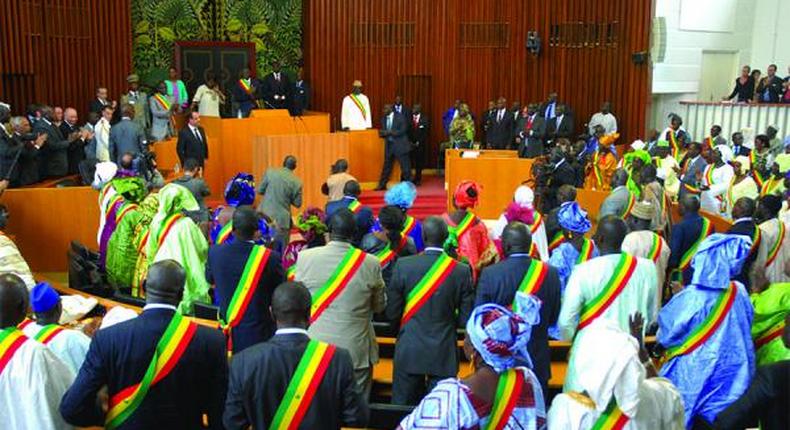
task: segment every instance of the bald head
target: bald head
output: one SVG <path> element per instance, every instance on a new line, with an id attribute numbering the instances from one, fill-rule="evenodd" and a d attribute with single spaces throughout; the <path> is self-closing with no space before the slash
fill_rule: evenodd
<path id="1" fill-rule="evenodd" d="M 344 185 L 343 190 L 344 196 L 357 197 L 361 194 L 361 188 L 359 182 L 353 180 L 349 180 Z"/>
<path id="2" fill-rule="evenodd" d="M 599 223 L 594 239 L 596 244 L 600 250 L 602 255 L 617 253 L 621 252 L 621 246 L 625 237 L 628 232 L 628 228 L 624 220 L 619 217 L 612 215 L 607 215 Z"/>
<path id="3" fill-rule="evenodd" d="M 182 266 L 174 260 L 167 259 L 157 262 L 150 266 L 147 275 L 144 285 L 146 293 L 146 303 L 159 303 L 168 304 L 176 306 L 181 302 L 186 278 L 186 273 Z"/>
<path id="4" fill-rule="evenodd" d="M 328 227 L 330 234 L 330 239 L 332 240 L 346 242 L 351 242 L 356 232 L 356 223 L 354 215 L 348 208 L 342 208 L 334 212 L 329 219 Z"/>
<path id="5" fill-rule="evenodd" d="M 311 301 L 311 295 L 305 286 L 300 282 L 285 282 L 277 287 L 274 292 L 272 297 L 271 312 L 278 329 L 283 328 L 307 328 L 309 324 Z"/>
<path id="6" fill-rule="evenodd" d="M 529 230 L 525 224 L 520 222 L 511 222 L 504 229 L 501 236 L 503 249 L 506 256 L 518 253 L 529 253 L 532 241 L 531 235 Z"/>
<path id="7" fill-rule="evenodd" d="M 253 240 L 256 232 L 258 229 L 258 215 L 251 206 L 240 206 L 234 210 L 232 221 L 234 236 L 240 240 L 243 241 Z"/>
<path id="8" fill-rule="evenodd" d="M 296 157 L 292 155 L 289 155 L 284 158 L 283 165 L 286 168 L 293 171 L 297 168 L 297 161 Z"/>
<path id="9" fill-rule="evenodd" d="M 685 194 L 680 200 L 680 211 L 682 215 L 689 214 L 695 214 L 699 212 L 700 206 L 700 202 L 699 198 L 695 195 L 689 194 Z"/>
<path id="10" fill-rule="evenodd" d="M 26 286 L 20 277 L 14 274 L 7 273 L 0 275 L 0 329 L 16 326 L 23 320 L 27 312 L 29 305 L 29 298 Z"/>
<path id="11" fill-rule="evenodd" d="M 442 248 L 449 234 L 447 224 L 441 217 L 432 216 L 425 219 L 422 224 L 422 235 L 425 246 Z"/>

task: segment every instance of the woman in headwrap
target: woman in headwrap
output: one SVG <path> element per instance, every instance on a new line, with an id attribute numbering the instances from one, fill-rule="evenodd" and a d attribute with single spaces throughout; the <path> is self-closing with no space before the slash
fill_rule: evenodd
<path id="1" fill-rule="evenodd" d="M 103 222 L 99 239 L 99 267 L 104 270 L 107 254 L 107 248 L 110 238 L 115 230 L 117 225 L 129 211 L 135 208 L 137 203 L 141 201 L 147 193 L 147 188 L 145 182 L 137 176 L 125 177 L 116 176 L 112 181 L 103 188 L 104 198 L 100 193 L 100 198 L 105 204 L 102 211 L 102 218 Z M 110 197 L 107 197 L 110 193 L 110 188 L 113 192 Z"/>
<path id="2" fill-rule="evenodd" d="M 147 275 L 148 266 L 147 247 L 151 223 L 158 210 L 159 204 L 159 194 L 153 193 L 147 196 L 139 205 L 137 212 L 139 218 L 134 227 L 132 244 L 136 251 L 136 259 L 132 276 L 131 283 L 132 288 L 131 295 L 135 297 L 144 297 L 144 292 L 142 288 L 143 282 Z"/>
<path id="3" fill-rule="evenodd" d="M 403 228 L 405 217 L 401 209 L 395 206 L 388 205 L 382 208 L 379 213 L 378 223 L 381 228 L 365 235 L 362 239 L 360 248 L 364 251 L 377 257 L 381 265 L 382 271 L 382 276 L 386 285 L 388 285 L 395 262 L 398 258 L 417 254 L 416 248 L 413 242 L 409 236 L 403 236 L 401 232 Z"/>
<path id="4" fill-rule="evenodd" d="M 637 199 L 641 198 L 642 191 L 638 181 L 643 167 L 652 163 L 651 157 L 647 151 L 641 150 L 634 150 L 624 155 L 624 169 L 628 172 L 629 176 L 626 186 L 630 192 L 635 195 Z"/>
<path id="5" fill-rule="evenodd" d="M 557 214 L 558 221 L 561 228 L 564 240 L 552 253 L 548 263 L 557 269 L 560 278 L 562 294 L 564 292 L 567 281 L 574 267 L 590 259 L 598 256 L 598 250 L 593 241 L 583 236 L 591 229 L 591 223 L 585 210 L 581 208 L 577 202 L 573 201 L 562 204 Z"/>
<path id="6" fill-rule="evenodd" d="M 762 271 L 755 271 L 755 279 L 752 285 L 753 292 L 750 297 L 754 310 L 754 316 L 751 331 L 755 344 L 757 365 L 762 366 L 785 360 L 790 360 L 790 349 L 785 346 L 782 339 L 782 333 L 786 318 L 790 313 L 790 283 L 769 283 Z M 784 267 L 790 272 L 790 261 Z"/>
<path id="7" fill-rule="evenodd" d="M 478 184 L 472 181 L 462 181 L 455 189 L 453 200 L 455 211 L 443 215 L 450 234 L 448 241 L 450 247 L 456 248 L 458 257 L 469 263 L 472 269 L 475 280 L 481 269 L 487 265 L 495 263 L 498 255 L 495 246 L 489 237 L 488 231 L 485 225 L 471 210 L 478 204 L 480 188 Z"/>
<path id="8" fill-rule="evenodd" d="M 133 283 L 135 267 L 140 253 L 135 242 L 136 232 L 142 229 L 143 225 L 147 227 L 156 211 L 158 205 L 158 201 L 154 193 L 145 197 L 139 204 L 127 203 L 116 215 L 116 227 L 109 240 L 107 250 L 106 269 L 109 283 L 114 286 L 126 288 L 131 287 Z"/>
<path id="9" fill-rule="evenodd" d="M 684 428 L 684 412 L 682 399 L 676 388 L 666 379 L 658 378 L 647 353 L 640 341 L 642 329 L 632 330 L 637 337 L 624 332 L 617 324 L 607 320 L 599 320 L 590 325 L 576 343 L 576 353 L 572 364 L 577 369 L 582 392 L 571 391 L 560 394 L 554 398 L 547 417 L 549 430 L 585 430 L 595 428 L 617 428 L 625 430 L 643 429 L 648 430 L 679 430 Z M 623 426 L 600 426 L 606 421 L 623 423 Z M 649 362 L 646 367 L 642 362 Z"/>
<path id="10" fill-rule="evenodd" d="M 170 259 L 177 261 L 184 269 L 187 275 L 185 288 L 182 300 L 178 309 L 185 314 L 191 314 L 193 302 L 212 303 L 208 293 L 209 287 L 205 275 L 205 265 L 207 260 L 208 244 L 205 236 L 195 222 L 184 213 L 199 210 L 199 205 L 190 191 L 184 187 L 176 184 L 168 184 L 159 191 L 159 208 L 151 223 L 146 253 L 149 265 L 161 260 Z"/>
<path id="11" fill-rule="evenodd" d="M 408 215 L 408 210 L 412 207 L 417 195 L 417 190 L 414 184 L 407 181 L 398 183 L 386 192 L 384 198 L 386 204 L 396 206 L 402 210 L 405 216 L 404 225 L 401 234 L 411 238 L 418 252 L 422 252 L 424 248 L 422 236 L 422 224 L 413 217 Z"/>
<path id="12" fill-rule="evenodd" d="M 600 138 L 598 148 L 592 155 L 591 161 L 589 165 L 584 188 L 601 191 L 611 191 L 611 180 L 614 173 L 617 168 L 617 163 L 612 146 L 619 135 L 615 133 Z"/>
<path id="13" fill-rule="evenodd" d="M 449 133 L 451 146 L 455 149 L 469 149 L 473 146 L 475 135 L 475 126 L 474 121 L 471 116 L 469 108 L 467 104 L 462 104 L 459 109 L 458 116 L 451 121 Z"/>
<path id="14" fill-rule="evenodd" d="M 534 207 L 534 193 L 532 189 L 525 185 L 521 185 L 516 189 L 513 200 L 495 223 L 490 232 L 490 236 L 494 241 L 501 255 L 501 236 L 504 229 L 510 222 L 517 221 L 529 226 L 532 239 L 532 243 L 530 251 L 530 256 L 544 261 L 548 261 L 549 257 L 548 245 L 545 224 L 542 216 Z"/>
<path id="15" fill-rule="evenodd" d="M 740 272 L 751 247 L 751 238 L 739 235 L 712 234 L 701 243 L 691 263 L 693 270 L 691 283 L 674 295 L 658 314 L 657 351 L 664 351 L 664 363 L 659 374 L 673 382 L 682 395 L 685 408 L 687 428 L 691 428 L 697 416 L 712 422 L 719 413 L 742 395 L 749 385 L 755 368 L 755 355 L 751 332 L 753 309 L 744 285 L 730 280 Z"/>
<path id="16" fill-rule="evenodd" d="M 288 279 L 292 280 L 295 273 L 295 265 L 298 259 L 298 255 L 302 250 L 326 245 L 325 234 L 328 230 L 326 223 L 326 215 L 322 209 L 315 207 L 309 207 L 296 218 L 296 227 L 302 236 L 302 240 L 291 241 L 286 248 L 283 254 L 282 263 Z"/>
<path id="17" fill-rule="evenodd" d="M 748 197 L 755 200 L 759 195 L 759 189 L 756 183 L 750 174 L 751 167 L 749 158 L 745 156 L 737 156 L 732 163 L 734 175 L 728 185 L 725 198 L 726 209 L 725 214 L 728 218 L 731 218 L 731 211 L 737 201 L 743 197 Z"/>
<path id="18" fill-rule="evenodd" d="M 227 206 L 223 206 L 216 209 L 212 220 L 210 237 L 213 244 L 231 243 L 233 239 L 232 230 L 232 218 L 236 207 L 253 204 L 255 197 L 255 185 L 253 176 L 245 173 L 238 173 L 233 179 L 226 184 L 224 196 Z"/>
<path id="19" fill-rule="evenodd" d="M 701 195 L 700 198 L 701 209 L 720 216 L 727 216 L 724 201 L 725 194 L 734 175 L 734 170 L 730 163 L 733 157 L 733 151 L 726 145 L 717 145 L 711 152 L 712 163 L 707 165 L 704 171 L 700 184 Z"/>
<path id="20" fill-rule="evenodd" d="M 544 397 L 537 378 L 530 369 L 531 362 L 527 349 L 532 327 L 538 323 L 540 303 L 534 296 L 518 293 L 516 298 L 518 305 L 518 315 L 504 307 L 494 304 L 484 304 L 474 309 L 467 323 L 464 352 L 474 368 L 474 373 L 463 380 L 452 378 L 441 381 L 401 423 L 398 429 L 404 430 L 430 428 L 441 429 L 541 429 L 546 425 Z"/>

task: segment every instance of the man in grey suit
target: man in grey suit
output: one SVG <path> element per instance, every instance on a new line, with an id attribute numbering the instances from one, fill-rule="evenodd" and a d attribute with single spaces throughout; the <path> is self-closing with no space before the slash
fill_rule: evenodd
<path id="1" fill-rule="evenodd" d="M 630 197 L 630 192 L 626 186 L 628 178 L 628 174 L 624 169 L 619 169 L 613 174 L 611 184 L 612 190 L 603 202 L 599 210 L 598 221 L 609 215 L 613 215 L 624 218 L 628 205 Z"/>
<path id="2" fill-rule="evenodd" d="M 333 344 L 348 351 L 351 355 L 356 381 L 363 393 L 364 398 L 368 399 L 372 383 L 372 369 L 374 364 L 378 362 L 378 348 L 372 323 L 372 314 L 384 311 L 386 304 L 385 284 L 382 277 L 380 263 L 374 255 L 362 253 L 361 262 L 355 272 L 352 268 L 350 278 L 319 315 L 313 312 L 309 333 L 310 338 Z M 300 251 L 296 266 L 295 280 L 304 284 L 312 295 L 314 305 L 317 298 L 348 255 L 355 250 L 351 244 L 356 228 L 353 212 L 346 208 L 341 208 L 329 220 L 330 241 L 324 246 Z"/>
<path id="3" fill-rule="evenodd" d="M 109 143 L 110 160 L 119 165 L 121 157 L 126 153 L 130 153 L 136 159 L 148 151 L 143 129 L 134 121 L 135 115 L 135 107 L 128 104 L 121 106 L 122 116 L 121 121 L 110 128 Z"/>
<path id="4" fill-rule="evenodd" d="M 408 135 L 408 125 L 405 118 L 400 114 L 394 112 L 391 105 L 385 105 L 383 109 L 384 113 L 381 123 L 380 136 L 385 139 L 384 158 L 384 163 L 378 186 L 375 190 L 385 190 L 393 167 L 394 160 L 397 159 L 401 170 L 401 181 L 411 181 L 410 158 L 409 159 L 410 146 Z"/>
<path id="5" fill-rule="evenodd" d="M 284 160 L 282 168 L 269 168 L 265 173 L 257 191 L 264 197 L 257 209 L 275 221 L 277 233 L 275 239 L 281 247 L 278 251 L 283 251 L 288 244 L 292 222 L 290 209 L 292 205 L 298 209 L 302 204 L 302 181 L 293 173 L 297 166 L 297 159 L 291 155 L 287 155 Z"/>
<path id="6" fill-rule="evenodd" d="M 406 300 L 410 293 L 444 254 L 442 247 L 448 235 L 447 224 L 440 217 L 429 217 L 423 223 L 422 235 L 426 247 L 423 254 L 400 258 L 396 261 L 387 291 L 387 304 L 386 315 L 389 320 L 401 323 L 395 348 L 392 403 L 403 405 L 416 405 L 422 398 L 438 381 L 458 374 L 457 334 L 456 329 L 464 326 L 470 314 L 474 300 L 471 269 L 467 264 L 458 263 L 418 310 L 404 322 L 404 311 Z"/>
<path id="7" fill-rule="evenodd" d="M 681 170 L 678 174 L 680 178 L 681 185 L 679 195 L 681 199 L 688 193 L 699 194 L 698 188 L 707 166 L 707 163 L 701 155 L 701 144 L 697 142 L 692 142 L 688 144 L 688 151 L 681 163 Z"/>

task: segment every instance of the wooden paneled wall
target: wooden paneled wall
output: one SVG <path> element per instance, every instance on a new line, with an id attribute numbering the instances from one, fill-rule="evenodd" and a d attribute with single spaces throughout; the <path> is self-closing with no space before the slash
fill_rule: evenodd
<path id="1" fill-rule="evenodd" d="M 611 101 L 626 141 L 644 135 L 649 91 L 649 64 L 634 64 L 631 54 L 648 50 L 652 0 L 559 0 L 555 1 L 459 0 L 304 0 L 304 44 L 306 73 L 314 89 L 313 109 L 330 112 L 333 117 L 333 127 L 337 127 L 341 101 L 354 79 L 362 80 L 377 121 L 383 104 L 391 102 L 398 91 L 407 96 L 425 92 L 403 87 L 415 77 L 430 77 L 430 96 L 420 101 L 431 108 L 433 148 L 443 136 L 440 117 L 457 97 L 467 101 L 478 119 L 488 101 L 501 95 L 523 103 L 544 101 L 549 91 L 556 90 L 561 101 L 567 102 L 575 113 L 578 132 L 605 100 Z M 528 31 L 537 31 L 542 41 L 540 55 L 535 57 L 524 48 Z"/>
<path id="2" fill-rule="evenodd" d="M 0 100 L 10 103 L 15 113 L 22 113 L 28 103 L 36 102 L 75 107 L 83 119 L 97 86 L 106 86 L 112 99 L 118 99 L 126 87 L 126 77 L 131 71 L 131 55 L 132 37 L 130 15 L 130 0 L 1 0 L 0 5 Z"/>

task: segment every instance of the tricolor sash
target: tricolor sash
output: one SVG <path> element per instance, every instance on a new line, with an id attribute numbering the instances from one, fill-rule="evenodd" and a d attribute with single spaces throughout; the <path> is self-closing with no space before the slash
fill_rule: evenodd
<path id="1" fill-rule="evenodd" d="M 518 400 L 521 396 L 521 392 L 525 383 L 522 372 L 516 368 L 510 368 L 499 376 L 497 387 L 488 422 L 484 430 L 503 430 L 506 426 L 517 404 Z"/>
<path id="2" fill-rule="evenodd" d="M 23 321 L 18 324 L 17 327 L 18 329 L 22 330 L 26 327 L 34 322 L 32 319 L 26 317 Z"/>
<path id="3" fill-rule="evenodd" d="M 614 270 L 613 274 L 606 284 L 601 292 L 592 300 L 583 307 L 578 326 L 579 331 L 587 326 L 604 313 L 624 289 L 630 280 L 637 266 L 637 259 L 629 254 L 622 253 L 619 261 Z"/>
<path id="4" fill-rule="evenodd" d="M 541 258 L 540 254 L 534 239 L 537 231 L 543 222 L 541 214 L 536 211 L 534 214 L 535 216 L 533 223 L 529 226 L 531 235 L 533 239 L 530 246 L 530 256 L 534 258 Z"/>
<path id="5" fill-rule="evenodd" d="M 50 324 L 45 326 L 34 336 L 34 340 L 46 345 L 54 339 L 56 335 L 64 331 L 65 329 L 56 324 Z"/>
<path id="6" fill-rule="evenodd" d="M 694 186 L 684 182 L 683 181 L 682 185 L 684 189 L 688 192 L 692 194 L 700 194 L 701 192 L 700 188 Z"/>
<path id="7" fill-rule="evenodd" d="M 350 96 L 351 99 L 360 112 L 363 118 L 363 119 L 367 119 L 367 113 L 366 109 L 361 101 L 357 96 L 357 95 L 352 93 Z"/>
<path id="8" fill-rule="evenodd" d="M 249 79 L 239 79 L 238 81 L 239 85 L 243 91 L 249 95 L 253 94 L 254 90 L 251 85 L 251 83 Z"/>
<path id="9" fill-rule="evenodd" d="M 715 164 L 711 164 L 707 166 L 706 167 L 703 176 L 707 185 L 710 187 L 714 184 L 713 173 L 713 172 L 715 168 Z"/>
<path id="10" fill-rule="evenodd" d="M 624 414 L 622 410 L 618 406 L 614 398 L 613 397 L 606 409 L 598 418 L 593 425 L 592 430 L 619 430 L 623 429 L 630 419 L 629 417 Z"/>
<path id="11" fill-rule="evenodd" d="M 776 339 L 780 338 L 785 328 L 785 323 L 783 318 L 776 324 L 754 338 L 755 350 L 758 350 L 769 343 Z"/>
<path id="12" fill-rule="evenodd" d="M 594 247 L 594 243 L 591 239 L 583 238 L 582 245 L 578 256 L 576 261 L 576 265 L 583 263 L 591 259 L 593 255 Z"/>
<path id="13" fill-rule="evenodd" d="M 145 232 L 141 238 L 137 248 L 138 253 L 143 252 L 143 251 L 146 247 L 150 234 L 150 227 L 151 226 L 147 227 Z"/>
<path id="14" fill-rule="evenodd" d="M 786 233 L 786 228 L 783 222 L 780 220 L 777 240 L 769 250 L 767 254 L 765 266 L 766 268 L 772 265 L 776 259 L 778 255 L 785 237 Z"/>
<path id="15" fill-rule="evenodd" d="M 753 233 L 751 237 L 752 241 L 752 244 L 750 248 L 749 255 L 755 255 L 756 251 L 757 253 L 762 239 L 761 229 L 755 224 Z"/>
<path id="16" fill-rule="evenodd" d="M 21 346 L 28 338 L 24 335 L 22 331 L 15 327 L 10 327 L 0 331 L 0 374 L 1 374 L 14 355 Z"/>
<path id="17" fill-rule="evenodd" d="M 155 93 L 153 97 L 154 99 L 161 108 L 168 111 L 170 110 L 172 104 L 168 98 L 159 93 Z"/>
<path id="18" fill-rule="evenodd" d="M 714 147 L 713 140 L 712 136 L 708 136 L 706 139 L 706 142 L 709 148 L 713 149 Z"/>
<path id="19" fill-rule="evenodd" d="M 229 303 L 226 313 L 226 322 L 221 322 L 224 331 L 229 337 L 231 329 L 239 324 L 254 294 L 257 290 L 259 283 L 261 277 L 271 253 L 266 247 L 258 245 L 254 245 L 247 260 L 237 286 Z"/>
<path id="20" fill-rule="evenodd" d="M 98 200 L 99 205 L 101 206 L 104 199 L 112 186 L 112 185 L 111 181 L 108 181 L 102 188 L 99 193 Z"/>
<path id="21" fill-rule="evenodd" d="M 222 226 L 216 237 L 215 242 L 218 245 L 224 243 L 230 236 L 233 230 L 232 221 L 228 221 L 224 226 Z"/>
<path id="22" fill-rule="evenodd" d="M 124 198 L 119 194 L 115 194 L 110 200 L 107 205 L 105 209 L 105 222 L 109 221 L 113 215 L 113 211 L 116 207 L 120 207 L 120 205 L 124 203 Z M 118 221 L 117 215 L 118 211 L 116 209 L 116 215 L 115 220 Z"/>
<path id="23" fill-rule="evenodd" d="M 548 248 L 549 252 L 553 252 L 557 247 L 565 241 L 564 234 L 560 231 L 558 231 L 551 240 L 548 245 Z"/>
<path id="24" fill-rule="evenodd" d="M 326 308 L 337 298 L 347 285 L 361 266 L 364 260 L 366 254 L 357 248 L 351 247 L 346 253 L 338 266 L 326 282 L 313 296 L 310 323 L 315 322 Z"/>
<path id="25" fill-rule="evenodd" d="M 281 401 L 269 426 L 269 430 L 294 430 L 298 429 L 309 407 L 336 350 L 335 346 L 314 340 L 310 340 L 291 378 Z"/>
<path id="26" fill-rule="evenodd" d="M 401 323 L 403 327 L 430 298 L 456 266 L 458 262 L 445 253 L 442 253 L 432 265 L 427 272 L 414 287 L 407 296 Z"/>
<path id="27" fill-rule="evenodd" d="M 347 207 L 352 213 L 357 214 L 361 210 L 362 206 L 360 202 L 356 199 L 355 199 L 350 202 Z"/>
<path id="28" fill-rule="evenodd" d="M 603 189 L 603 178 L 602 174 L 601 169 L 598 164 L 601 157 L 599 151 L 596 151 L 593 156 L 593 171 L 595 176 L 598 189 Z"/>
<path id="29" fill-rule="evenodd" d="M 676 132 L 671 130 L 669 132 L 669 141 L 670 143 L 672 156 L 673 156 L 677 161 L 680 150 L 679 144 L 677 140 Z"/>
<path id="30" fill-rule="evenodd" d="M 116 224 L 120 224 L 124 217 L 130 212 L 138 208 L 138 205 L 137 205 L 133 203 L 128 203 L 120 209 L 116 214 Z"/>
<path id="31" fill-rule="evenodd" d="M 624 211 L 621 215 L 621 218 L 625 219 L 628 215 L 629 216 L 636 202 L 636 196 L 633 192 L 629 192 L 629 199 Z"/>
<path id="32" fill-rule="evenodd" d="M 402 239 L 401 240 L 401 247 L 405 246 L 407 242 L 409 237 L 416 226 L 416 222 L 415 218 L 407 215 L 401 232 Z"/>
<path id="33" fill-rule="evenodd" d="M 689 249 L 685 252 L 681 258 L 679 265 L 679 270 L 684 271 L 689 267 L 692 259 L 695 254 L 698 247 L 701 242 L 708 236 L 712 233 L 713 229 L 711 222 L 706 218 L 702 216 L 702 225 L 699 237 L 695 241 Z"/>
<path id="34" fill-rule="evenodd" d="M 149 390 L 170 373 L 177 364 L 193 337 L 197 329 L 197 324 L 184 317 L 180 313 L 176 312 L 164 332 L 158 343 L 151 361 L 140 383 L 128 387 L 111 396 L 109 403 L 109 409 L 106 416 L 105 428 L 109 430 L 116 428 L 125 422 L 136 410 L 141 404 Z"/>
<path id="35" fill-rule="evenodd" d="M 157 242 L 157 249 L 162 246 L 166 237 L 171 230 L 175 223 L 179 221 L 184 215 L 177 213 L 166 218 L 159 232 L 159 236 Z"/>
<path id="36" fill-rule="evenodd" d="M 772 176 L 766 180 L 760 191 L 760 197 L 767 195 L 774 194 L 775 191 L 778 190 L 783 183 L 784 179 L 779 177 L 778 179 Z"/>
<path id="37" fill-rule="evenodd" d="M 471 211 L 467 211 L 463 219 L 459 222 L 457 226 L 448 226 L 448 230 L 459 240 L 471 227 L 475 218 L 475 216 Z"/>
<path id="38" fill-rule="evenodd" d="M 390 264 L 395 257 L 397 253 L 396 251 L 392 249 L 391 245 L 388 243 L 387 245 L 375 254 L 379 261 L 382 268 L 383 268 Z"/>
<path id="39" fill-rule="evenodd" d="M 653 233 L 653 235 L 651 247 L 646 257 L 652 261 L 657 264 L 661 254 L 663 248 L 662 239 L 657 233 Z"/>
<path id="40" fill-rule="evenodd" d="M 518 292 L 522 292 L 531 295 L 536 295 L 540 289 L 549 269 L 548 265 L 537 259 L 531 259 L 530 265 L 518 287 Z M 514 296 L 514 299 L 512 305 L 514 312 L 518 310 L 518 303 Z"/>
<path id="41" fill-rule="evenodd" d="M 296 266 L 294 263 L 293 265 L 289 267 L 286 271 L 286 280 L 290 282 L 295 280 Z"/>
<path id="42" fill-rule="evenodd" d="M 705 342 L 720 326 L 726 317 L 734 302 L 737 292 L 737 288 L 735 284 L 731 282 L 728 288 L 722 292 L 710 312 L 700 324 L 692 330 L 689 336 L 680 344 L 668 349 L 665 354 L 665 360 L 669 360 L 681 355 L 689 354 L 695 350 Z"/>

